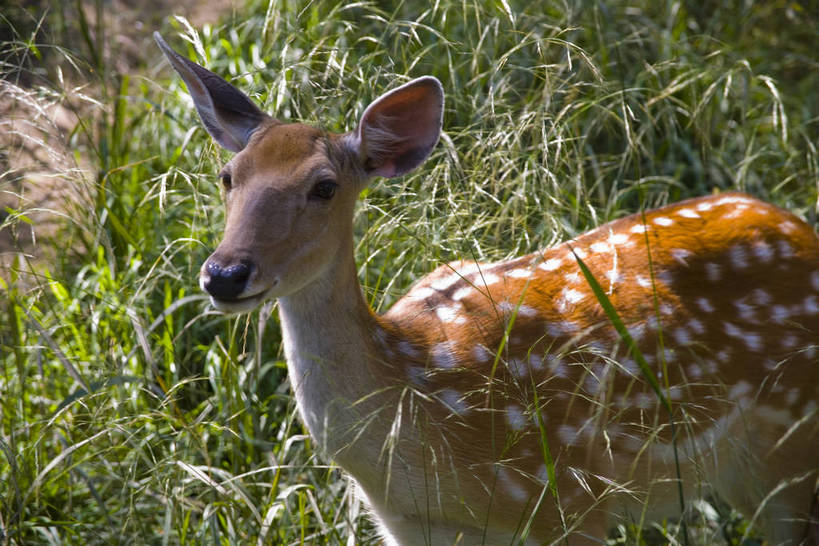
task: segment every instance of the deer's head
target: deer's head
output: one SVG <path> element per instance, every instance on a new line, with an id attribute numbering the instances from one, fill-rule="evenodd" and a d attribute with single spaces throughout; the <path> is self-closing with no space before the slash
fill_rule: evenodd
<path id="1" fill-rule="evenodd" d="M 438 141 L 442 123 L 443 93 L 439 80 L 429 76 L 415 79 L 381 96 L 366 108 L 355 131 L 339 135 L 298 123 L 284 123 L 263 113 L 247 96 L 219 76 L 176 53 L 156 32 L 157 43 L 187 86 L 205 128 L 218 144 L 236 154 L 219 173 L 225 191 L 226 225 L 222 241 L 200 269 L 200 283 L 217 309 L 228 312 L 248 311 L 266 299 L 293 294 L 327 271 L 341 252 L 348 252 L 355 200 L 372 176 L 396 177 L 421 165 Z"/>

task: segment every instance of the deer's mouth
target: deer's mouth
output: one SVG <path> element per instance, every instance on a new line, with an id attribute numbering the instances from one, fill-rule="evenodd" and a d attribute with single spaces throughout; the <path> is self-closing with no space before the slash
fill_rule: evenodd
<path id="1" fill-rule="evenodd" d="M 228 314 L 232 314 L 248 312 L 254 309 L 267 299 L 272 290 L 272 287 L 251 295 L 240 297 L 227 299 L 219 298 L 212 296 L 210 298 L 211 304 L 220 312 Z"/>

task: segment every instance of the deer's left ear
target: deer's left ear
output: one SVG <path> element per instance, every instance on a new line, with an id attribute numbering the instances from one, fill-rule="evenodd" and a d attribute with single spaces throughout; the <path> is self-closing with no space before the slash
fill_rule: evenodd
<path id="1" fill-rule="evenodd" d="M 393 177 L 407 173 L 422 163 L 430 153 L 438 141 L 441 132 L 443 111 L 443 90 L 439 81 L 430 75 L 413 80 L 383 95 L 367 107 L 351 139 L 352 144 L 368 174 Z"/>
<path id="2" fill-rule="evenodd" d="M 201 119 L 209 134 L 223 147 L 234 152 L 239 152 L 245 147 L 252 133 L 264 121 L 271 118 L 264 113 L 243 93 L 219 76 L 180 55 L 167 44 L 158 32 L 154 32 L 154 37 L 157 43 L 174 68 L 184 80 Z"/>

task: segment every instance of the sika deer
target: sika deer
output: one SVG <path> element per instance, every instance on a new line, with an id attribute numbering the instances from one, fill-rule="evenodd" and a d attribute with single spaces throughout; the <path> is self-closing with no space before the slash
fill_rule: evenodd
<path id="1" fill-rule="evenodd" d="M 571 536 L 571 544 L 600 541 L 616 516 L 639 519 L 646 506 L 670 516 L 677 507 L 677 481 L 667 415 L 624 339 L 616 333 L 578 266 L 578 256 L 601 283 L 670 401 L 676 423 L 681 482 L 688 499 L 710 486 L 763 528 L 772 544 L 795 544 L 807 533 L 817 472 L 819 365 L 819 240 L 812 228 L 788 212 L 739 193 L 693 199 L 611 222 L 564 244 L 502 263 L 454 262 L 441 267 L 420 281 L 383 316 L 374 315 L 362 296 L 353 259 L 352 219 L 357 196 L 372 176 L 399 177 L 422 163 L 436 144 L 442 125 L 443 91 L 433 77 L 415 79 L 383 95 L 366 109 L 355 131 L 342 135 L 271 119 L 225 80 L 175 53 L 157 34 L 158 44 L 187 85 L 206 129 L 220 145 L 236 153 L 220 173 L 226 192 L 227 220 L 223 240 L 202 267 L 200 282 L 217 309 L 230 313 L 249 311 L 268 298 L 277 298 L 289 373 L 301 417 L 317 444 L 359 483 L 389 544 L 543 543 Z"/>

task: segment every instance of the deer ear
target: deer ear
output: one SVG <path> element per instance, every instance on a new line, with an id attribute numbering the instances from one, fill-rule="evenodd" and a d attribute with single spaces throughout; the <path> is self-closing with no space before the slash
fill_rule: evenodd
<path id="1" fill-rule="evenodd" d="M 246 145 L 251 135 L 268 116 L 264 113 L 243 93 L 219 76 L 180 55 L 167 44 L 158 32 L 154 32 L 154 38 L 173 67 L 185 82 L 204 126 L 217 143 L 228 150 L 235 152 L 241 151 Z"/>
<path id="2" fill-rule="evenodd" d="M 430 75 L 413 80 L 383 95 L 367 107 L 352 138 L 353 145 L 368 174 L 389 177 L 399 176 L 414 169 L 424 161 L 436 144 L 441 133 L 443 110 L 443 90 L 439 81 Z"/>

